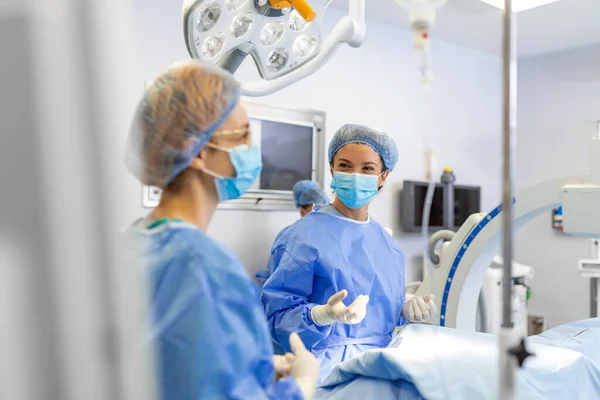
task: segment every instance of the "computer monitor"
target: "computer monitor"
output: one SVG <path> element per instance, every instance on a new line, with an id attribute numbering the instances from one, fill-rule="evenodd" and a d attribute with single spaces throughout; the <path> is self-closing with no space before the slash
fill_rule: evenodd
<path id="1" fill-rule="evenodd" d="M 401 223 L 404 232 L 421 232 L 423 223 L 422 220 L 424 203 L 429 182 L 411 181 L 404 181 L 401 198 Z M 481 212 L 481 206 L 480 202 L 481 194 L 480 186 L 454 185 L 454 225 L 453 230 L 457 231 L 470 215 Z M 443 184 L 436 184 L 432 202 L 429 223 L 429 232 L 433 232 L 444 229 L 443 222 Z"/>

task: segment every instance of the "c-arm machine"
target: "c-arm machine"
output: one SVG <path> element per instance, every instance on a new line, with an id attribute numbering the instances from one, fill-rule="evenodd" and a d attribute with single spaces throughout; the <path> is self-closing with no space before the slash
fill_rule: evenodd
<path id="1" fill-rule="evenodd" d="M 440 307 L 440 313 L 432 323 L 442 326 L 474 331 L 476 323 L 476 312 L 477 302 L 486 270 L 497 253 L 501 242 L 502 226 L 502 207 L 500 206 L 485 214 L 475 214 L 469 217 L 452 239 L 442 244 L 438 251 L 440 262 L 435 266 L 433 279 L 428 275 L 417 290 L 416 295 L 425 295 L 432 292 L 432 282 L 436 283 L 433 292 Z M 600 138 L 593 138 L 591 142 L 590 162 L 592 172 L 586 176 L 552 180 L 525 189 L 517 193 L 513 201 L 513 210 L 514 232 L 535 218 L 562 204 L 564 221 L 564 233 L 580 237 L 597 238 L 600 234 Z"/>

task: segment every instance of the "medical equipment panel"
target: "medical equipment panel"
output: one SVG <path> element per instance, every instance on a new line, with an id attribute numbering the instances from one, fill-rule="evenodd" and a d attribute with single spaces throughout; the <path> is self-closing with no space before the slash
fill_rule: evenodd
<path id="1" fill-rule="evenodd" d="M 592 184 L 580 184 L 578 185 L 565 185 L 562 189 L 561 197 L 563 212 L 563 222 L 564 232 L 570 235 L 577 236 L 589 236 L 590 234 L 600 237 L 600 209 L 597 204 L 600 204 L 600 185 Z"/>

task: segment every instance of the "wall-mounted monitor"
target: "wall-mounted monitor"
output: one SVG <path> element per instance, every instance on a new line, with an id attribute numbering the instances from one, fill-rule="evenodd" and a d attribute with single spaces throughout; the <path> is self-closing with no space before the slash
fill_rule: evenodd
<path id="1" fill-rule="evenodd" d="M 421 233 L 423 224 L 422 217 L 428 182 L 410 181 L 404 181 L 401 197 L 401 223 L 404 232 L 415 233 Z M 454 225 L 453 230 L 457 231 L 470 215 L 481 212 L 481 188 L 478 186 L 458 185 L 454 185 Z M 438 183 L 435 187 L 431 208 L 429 224 L 429 232 L 433 232 L 444 229 L 443 223 L 444 219 L 443 210 L 443 185 Z"/>

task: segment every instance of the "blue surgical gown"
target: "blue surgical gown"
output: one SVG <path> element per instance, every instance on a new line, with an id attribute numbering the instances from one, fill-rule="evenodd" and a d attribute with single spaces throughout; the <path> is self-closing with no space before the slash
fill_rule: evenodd
<path id="1" fill-rule="evenodd" d="M 363 222 L 353 221 L 333 213 L 330 205 L 323 209 L 309 214 L 292 225 L 274 244 L 269 265 L 274 264 L 274 271 L 263 287 L 262 298 L 273 339 L 289 352 L 288 336 L 293 332 L 298 332 L 305 344 L 321 362 L 321 382 L 337 364 L 368 349 L 385 347 L 390 343 L 394 329 L 405 322 L 401 316 L 405 285 L 404 258 L 399 247 L 382 226 L 371 219 Z M 310 311 L 314 306 L 326 304 L 330 296 L 343 289 L 348 290 L 348 297 L 343 301 L 347 306 L 360 295 L 370 295 L 366 317 L 360 324 L 348 325 L 337 322 L 329 326 L 319 327 L 311 320 Z"/>
<path id="2" fill-rule="evenodd" d="M 261 287 L 273 272 L 275 267 L 272 262 L 272 258 L 270 258 L 266 270 L 260 270 L 255 274 L 255 278 Z M 277 243 L 279 239 L 286 231 L 290 229 L 290 226 L 287 226 L 277 235 L 274 243 Z M 271 251 L 275 251 L 277 249 L 273 248 Z"/>
<path id="3" fill-rule="evenodd" d="M 149 341 L 157 349 L 160 396 L 165 400 L 234 399 L 302 399 L 302 394 L 292 377 L 274 382 L 273 350 L 265 317 L 258 296 L 258 290 L 252 282 L 238 259 L 228 250 L 207 236 L 202 231 L 186 223 L 172 221 L 152 229 L 134 228 L 130 230 L 137 244 L 135 248 L 145 275 L 149 278 L 151 301 L 151 331 Z"/>

